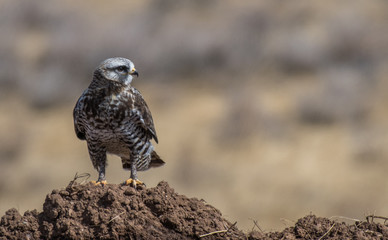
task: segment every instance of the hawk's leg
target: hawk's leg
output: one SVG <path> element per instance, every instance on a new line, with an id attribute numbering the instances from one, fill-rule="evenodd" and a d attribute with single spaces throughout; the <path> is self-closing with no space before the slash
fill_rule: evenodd
<path id="1" fill-rule="evenodd" d="M 100 184 L 104 185 L 108 182 L 105 179 L 106 158 L 106 150 L 103 148 L 99 146 L 92 144 L 88 143 L 88 148 L 90 157 L 94 167 L 98 172 L 98 179 L 96 182 L 92 181 L 96 185 L 100 185 Z"/>
<path id="2" fill-rule="evenodd" d="M 101 164 L 98 169 L 99 176 L 97 182 L 101 182 L 102 184 L 106 183 L 105 176 L 105 170 L 106 164 Z"/>
<path id="3" fill-rule="evenodd" d="M 137 185 L 145 185 L 144 183 L 140 181 L 137 177 L 137 163 L 139 159 L 138 159 L 137 155 L 136 157 L 132 156 L 131 159 L 133 159 L 130 163 L 130 171 L 131 173 L 130 178 L 125 181 L 126 186 L 127 185 L 132 185 L 135 189 Z"/>

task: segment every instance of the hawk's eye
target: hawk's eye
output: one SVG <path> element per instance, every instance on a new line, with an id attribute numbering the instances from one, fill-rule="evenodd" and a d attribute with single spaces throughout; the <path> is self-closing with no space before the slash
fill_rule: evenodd
<path id="1" fill-rule="evenodd" d="M 124 66 L 120 66 L 116 68 L 119 72 L 127 72 L 127 68 Z"/>

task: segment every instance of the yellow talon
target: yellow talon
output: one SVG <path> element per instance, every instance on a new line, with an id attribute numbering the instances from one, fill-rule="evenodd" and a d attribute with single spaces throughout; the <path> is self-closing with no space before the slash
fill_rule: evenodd
<path id="1" fill-rule="evenodd" d="M 133 180 L 135 179 L 130 178 L 125 181 L 125 185 L 130 185 L 134 187 L 135 189 L 137 185 L 145 185 L 144 183 L 137 179 Z"/>
<path id="2" fill-rule="evenodd" d="M 96 186 L 100 185 L 105 186 L 107 183 L 107 181 L 105 180 L 101 181 L 97 181 L 99 182 L 93 181 L 90 182 L 92 183 Z"/>

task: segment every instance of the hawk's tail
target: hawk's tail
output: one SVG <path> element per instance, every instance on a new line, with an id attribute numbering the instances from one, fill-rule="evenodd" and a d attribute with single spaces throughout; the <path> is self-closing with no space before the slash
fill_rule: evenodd
<path id="1" fill-rule="evenodd" d="M 165 164 L 165 163 L 154 150 L 151 154 L 151 160 L 149 166 L 150 167 L 159 167 Z"/>

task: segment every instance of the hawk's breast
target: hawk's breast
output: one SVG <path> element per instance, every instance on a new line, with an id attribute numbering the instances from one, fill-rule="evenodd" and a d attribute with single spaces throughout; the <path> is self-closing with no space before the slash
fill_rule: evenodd
<path id="1" fill-rule="evenodd" d="M 129 156 L 130 153 L 127 142 L 128 137 L 131 133 L 132 126 L 130 116 L 130 110 L 127 102 L 121 94 L 112 94 L 107 96 L 102 100 L 89 103 L 95 108 L 87 114 L 87 134 L 89 138 L 100 143 L 100 144 L 106 148 L 107 152 L 121 156 Z"/>

